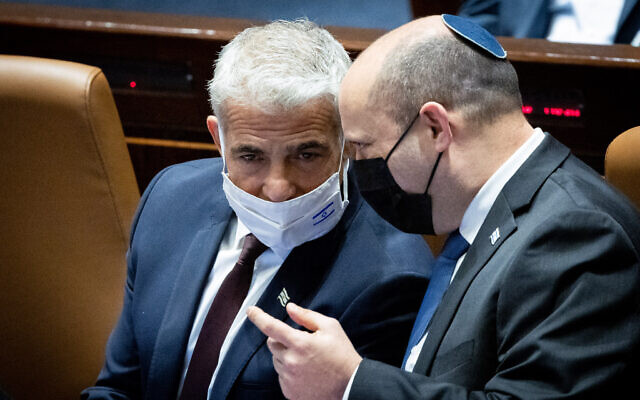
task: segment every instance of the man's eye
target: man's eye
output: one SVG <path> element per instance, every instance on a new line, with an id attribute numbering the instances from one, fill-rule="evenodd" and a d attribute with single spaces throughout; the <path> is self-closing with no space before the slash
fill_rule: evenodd
<path id="1" fill-rule="evenodd" d="M 317 155 L 316 153 L 308 152 L 304 152 L 300 153 L 299 157 L 304 160 L 311 160 L 318 156 Z"/>
<path id="2" fill-rule="evenodd" d="M 366 144 L 361 142 L 351 142 L 354 147 L 359 150 L 366 146 Z"/>
<path id="3" fill-rule="evenodd" d="M 250 162 L 251 161 L 255 161 L 257 158 L 255 154 L 245 154 L 240 156 L 240 158 L 244 161 Z"/>

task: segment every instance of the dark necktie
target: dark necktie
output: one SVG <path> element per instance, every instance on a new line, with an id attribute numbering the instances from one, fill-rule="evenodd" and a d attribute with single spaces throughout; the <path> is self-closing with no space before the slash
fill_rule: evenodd
<path id="1" fill-rule="evenodd" d="M 239 310 L 249 290 L 255 261 L 261 253 L 265 251 L 267 247 L 258 240 L 252 233 L 245 237 L 242 251 L 238 260 L 233 269 L 227 276 L 220 287 L 211 305 L 204 322 L 191 358 L 179 400 L 206 399 L 210 383 L 218 362 L 221 347 L 229 329 Z"/>
<path id="2" fill-rule="evenodd" d="M 424 335 L 428 325 L 445 292 L 449 285 L 456 264 L 459 258 L 469 249 L 469 244 L 462 236 L 457 229 L 450 234 L 445 243 L 442 251 L 437 258 L 433 268 L 432 275 L 426 293 L 424 297 L 411 333 L 409 344 L 404 356 L 403 367 L 406 363 L 413 347 L 418 344 Z"/>

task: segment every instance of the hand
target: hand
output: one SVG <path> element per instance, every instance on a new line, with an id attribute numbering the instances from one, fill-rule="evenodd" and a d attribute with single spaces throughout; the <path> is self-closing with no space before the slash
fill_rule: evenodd
<path id="1" fill-rule="evenodd" d="M 290 302 L 287 306 L 287 312 L 296 323 L 308 329 L 311 333 L 295 329 L 266 313 L 257 307 L 250 307 L 247 311 L 248 318 L 268 337 L 267 345 L 272 353 L 274 367 L 279 376 L 279 382 L 285 396 L 289 399 L 341 399 L 351 376 L 362 359 L 352 345 L 338 321 L 311 310 L 305 309 Z"/>

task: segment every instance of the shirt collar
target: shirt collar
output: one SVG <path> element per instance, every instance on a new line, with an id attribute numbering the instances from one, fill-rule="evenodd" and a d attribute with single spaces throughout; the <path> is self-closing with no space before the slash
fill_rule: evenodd
<path id="1" fill-rule="evenodd" d="M 505 185 L 522 165 L 536 149 L 546 136 L 540 128 L 536 128 L 530 138 L 511 155 L 505 163 L 500 166 L 481 188 L 475 196 L 467 208 L 463 216 L 459 229 L 462 236 L 471 244 L 474 240 L 484 221 L 500 192 Z"/>
<path id="2" fill-rule="evenodd" d="M 249 229 L 239 220 L 235 214 L 234 214 L 229 224 L 235 224 L 236 228 L 234 242 L 236 248 L 241 248 L 242 239 L 247 235 L 251 233 Z"/>

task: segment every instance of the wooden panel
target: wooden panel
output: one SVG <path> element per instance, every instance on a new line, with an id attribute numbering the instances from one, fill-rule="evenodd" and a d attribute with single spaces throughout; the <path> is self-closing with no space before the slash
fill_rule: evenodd
<path id="1" fill-rule="evenodd" d="M 508 58 L 511 62 L 553 64 L 578 67 L 587 66 L 623 68 L 631 68 L 636 69 L 640 68 L 640 48 L 627 45 L 606 45 L 572 44 L 553 42 L 542 39 L 535 39 L 504 37 L 498 37 L 499 41 L 508 52 Z"/>
<path id="2" fill-rule="evenodd" d="M 167 166 L 196 159 L 220 156 L 216 150 L 201 148 L 193 148 L 180 146 L 176 146 L 175 143 L 154 143 L 155 139 L 150 142 L 140 142 L 134 139 L 127 138 L 127 144 L 134 168 L 137 166 L 136 176 L 138 184 L 141 188 L 146 188 L 149 183 L 156 174 Z"/>
<path id="3" fill-rule="evenodd" d="M 573 152 L 599 172 L 603 173 L 605 148 L 616 135 L 633 126 L 640 125 L 640 115 L 636 112 L 637 106 L 633 100 L 640 89 L 640 49 L 626 45 L 601 46 L 597 45 L 571 45 L 551 42 L 541 39 L 527 39 L 499 38 L 508 52 L 508 56 L 518 72 L 525 105 L 534 105 L 537 111 L 527 116 L 533 126 L 540 126 L 571 148 Z M 546 107 L 579 112 L 579 117 L 571 113 L 567 116 L 555 115 L 545 115 L 541 112 Z"/>
<path id="4" fill-rule="evenodd" d="M 441 251 L 443 247 L 447 237 L 447 235 L 436 235 L 438 236 L 430 235 L 422 235 L 424 239 L 430 248 L 434 256 L 437 256 Z"/>
<path id="5" fill-rule="evenodd" d="M 76 8 L 22 4 L 0 3 L 0 52 L 70 60 L 98 66 L 103 70 L 110 83 L 128 141 L 134 167 L 141 191 L 158 171 L 171 164 L 191 159 L 218 155 L 214 149 L 190 148 L 175 143 L 182 142 L 213 143 L 204 123 L 210 113 L 205 86 L 213 71 L 213 61 L 224 44 L 247 27 L 262 23 L 257 21 Z M 329 29 L 354 56 L 381 34 L 382 30 L 337 27 Z M 129 138 L 157 139 L 161 141 L 133 141 Z"/>
<path id="6" fill-rule="evenodd" d="M 206 116 L 210 113 L 205 86 L 212 73 L 212 63 L 223 45 L 244 28 L 261 22 L 256 21 L 157 14 L 4 3 L 0 3 L 0 52 L 56 58 L 82 62 L 101 67 L 109 79 L 127 138 L 152 139 L 161 142 L 128 142 L 140 186 L 142 191 L 151 177 L 162 168 L 175 162 L 218 154 L 213 149 L 189 148 L 175 143 L 193 143 L 212 144 L 205 125 Z M 602 46 L 559 44 L 540 39 L 499 38 L 518 72 L 525 105 L 531 108 L 528 117 L 532 124 L 547 130 L 568 146 L 581 158 L 602 174 L 605 147 L 618 134 L 631 127 L 640 125 L 640 117 L 635 99 L 640 91 L 640 49 L 625 45 Z M 330 31 L 341 41 L 354 57 L 385 31 L 380 30 L 328 27 Z M 423 2 L 431 7 L 446 7 L 446 2 Z M 431 8 L 428 13 L 450 11 Z"/>

